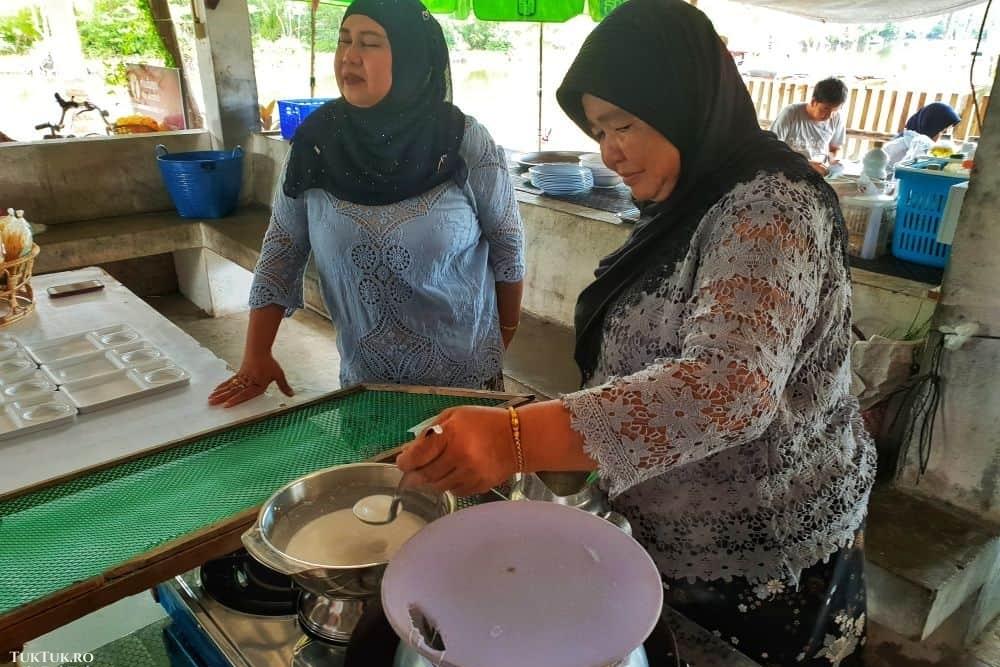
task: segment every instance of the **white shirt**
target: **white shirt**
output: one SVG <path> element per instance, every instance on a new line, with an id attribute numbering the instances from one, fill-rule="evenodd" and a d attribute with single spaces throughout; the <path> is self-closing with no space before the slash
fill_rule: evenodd
<path id="1" fill-rule="evenodd" d="M 889 157 L 889 164 L 893 165 L 903 160 L 919 155 L 928 153 L 934 142 L 930 137 L 911 130 L 904 130 L 903 134 L 895 138 L 883 145 L 883 149 Z"/>
<path id="2" fill-rule="evenodd" d="M 827 121 L 813 121 L 806 112 L 806 103 L 788 105 L 779 114 L 770 128 L 781 140 L 786 142 L 792 149 L 804 155 L 808 160 L 816 156 L 829 154 L 831 147 L 838 148 L 846 143 L 846 122 L 842 113 L 835 111 Z"/>

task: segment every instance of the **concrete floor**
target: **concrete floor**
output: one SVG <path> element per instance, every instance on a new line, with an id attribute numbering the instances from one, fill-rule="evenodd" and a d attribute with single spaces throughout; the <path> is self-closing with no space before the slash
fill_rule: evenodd
<path id="1" fill-rule="evenodd" d="M 886 628 L 875 624 L 870 624 L 865 652 L 865 667 L 1000 667 L 1000 618 L 989 627 L 974 645 L 966 649 L 958 648 L 965 633 L 965 616 L 958 612 L 924 642 L 917 642 L 903 638 Z"/>
<path id="2" fill-rule="evenodd" d="M 340 361 L 334 338 L 334 329 L 329 321 L 307 310 L 299 310 L 290 318 L 285 319 L 280 327 L 272 353 L 281 365 L 293 390 L 331 391 L 339 388 Z M 239 368 L 243 353 L 248 317 L 248 312 L 214 318 L 208 315 L 182 296 L 176 294 L 160 297 L 146 297 L 146 301 L 168 319 L 235 369 Z"/>
<path id="3" fill-rule="evenodd" d="M 524 315 L 520 330 L 505 359 L 505 373 L 508 391 L 551 397 L 578 388 L 579 376 L 572 358 L 573 336 L 568 329 Z M 956 620 L 923 643 L 907 641 L 883 627 L 870 625 L 866 654 L 866 667 L 1000 667 L 1000 620 L 994 623 L 969 650 L 955 650 L 956 640 L 962 633 L 961 620 Z M 282 324 L 273 350 L 294 390 L 328 391 L 338 388 L 339 358 L 331 324 L 319 315 L 303 309 Z M 28 651 L 88 651 L 138 629 L 164 615 L 147 593 L 121 601 L 64 627 L 29 644 Z M 150 304 L 186 332 L 236 369 L 241 361 L 248 313 L 212 318 L 178 294 L 159 297 L 146 297 Z M 36 662 L 39 667 L 50 667 Z"/>
<path id="4" fill-rule="evenodd" d="M 579 374 L 572 358 L 573 334 L 565 328 L 525 315 L 520 330 L 514 340 L 505 360 L 505 373 L 508 391 L 534 394 L 539 397 L 549 397 L 575 390 L 579 383 Z M 319 315 L 303 308 L 281 324 L 274 348 L 274 356 L 282 366 L 293 389 L 302 390 L 330 391 L 339 388 L 339 358 L 332 323 Z M 162 314 L 235 369 L 239 367 L 242 356 L 248 317 L 246 312 L 213 318 L 178 294 L 159 297 L 146 297 L 147 301 Z"/>

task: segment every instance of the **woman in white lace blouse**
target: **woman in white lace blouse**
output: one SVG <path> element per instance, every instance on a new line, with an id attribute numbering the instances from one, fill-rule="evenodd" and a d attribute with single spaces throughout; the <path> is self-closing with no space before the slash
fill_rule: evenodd
<path id="1" fill-rule="evenodd" d="M 481 125 L 450 103 L 451 87 L 447 49 L 441 28 L 418 0 L 357 0 L 346 11 L 335 56 L 335 75 L 343 97 L 325 104 L 302 123 L 295 134 L 282 185 L 275 194 L 271 217 L 250 294 L 251 313 L 243 362 L 238 373 L 215 389 L 208 402 L 231 406 L 260 394 L 274 380 L 285 393 L 292 392 L 270 350 L 282 318 L 302 306 L 303 275 L 311 252 L 319 277 L 324 303 L 337 329 L 341 385 L 370 382 L 500 389 L 502 385 L 502 356 L 518 325 L 524 264 L 522 225 L 504 154 Z"/>
<path id="2" fill-rule="evenodd" d="M 589 36 L 557 93 L 567 114 L 600 144 L 604 161 L 626 179 L 644 214 L 627 243 L 599 265 L 596 281 L 581 294 L 577 308 L 577 358 L 586 382 L 583 391 L 509 412 L 490 408 L 458 408 L 440 416 L 443 433 L 420 438 L 399 457 L 400 468 L 417 471 L 426 482 L 464 494 L 480 492 L 520 471 L 597 469 L 616 509 L 629 517 L 637 540 L 647 548 L 661 570 L 667 602 L 764 665 L 854 665 L 864 631 L 865 605 L 860 534 L 874 472 L 874 450 L 849 391 L 850 281 L 844 250 L 845 231 L 836 196 L 802 159 L 758 125 L 752 103 L 732 61 L 707 17 L 681 0 L 629 0 L 612 13 Z"/>

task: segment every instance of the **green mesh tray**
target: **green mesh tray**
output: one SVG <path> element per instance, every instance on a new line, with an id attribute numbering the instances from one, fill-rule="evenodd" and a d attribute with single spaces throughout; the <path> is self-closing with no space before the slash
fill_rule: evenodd
<path id="1" fill-rule="evenodd" d="M 454 405 L 499 405 L 501 398 L 462 397 L 375 390 L 364 390 L 306 406 L 250 424 L 228 429 L 172 448 L 0 502 L 0 615 L 113 568 L 172 540 L 211 525 L 259 505 L 281 486 L 310 472 L 333 465 L 363 461 L 408 441 L 407 429 Z"/>

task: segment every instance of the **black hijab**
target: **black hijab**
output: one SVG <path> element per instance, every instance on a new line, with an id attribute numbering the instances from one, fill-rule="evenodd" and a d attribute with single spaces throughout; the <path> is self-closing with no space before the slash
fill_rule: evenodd
<path id="1" fill-rule="evenodd" d="M 385 29 L 392 51 L 392 88 L 385 98 L 371 108 L 355 107 L 342 98 L 325 103 L 300 125 L 293 140 L 283 188 L 286 195 L 295 198 L 310 188 L 322 188 L 342 200 L 370 205 L 390 204 L 417 196 L 450 179 L 463 186 L 467 173 L 459 152 L 464 135 L 465 115 L 451 103 L 451 84 L 448 52 L 441 27 L 418 0 L 355 0 L 345 12 L 345 18 L 354 14 L 370 17 Z"/>
<path id="2" fill-rule="evenodd" d="M 785 173 L 790 179 L 814 181 L 840 216 L 835 194 L 809 166 L 806 160 L 759 126 L 751 99 L 732 59 L 705 14 L 681 0 L 628 0 L 612 12 L 587 38 L 556 94 L 562 109 L 589 135 L 591 129 L 582 108 L 582 94 L 588 93 L 612 103 L 650 124 L 679 149 L 682 169 L 676 188 L 664 202 L 642 205 L 642 218 L 625 244 L 598 264 L 595 281 L 580 294 L 575 311 L 576 346 L 575 357 L 586 383 L 592 376 L 599 356 L 604 318 L 610 304 L 643 273 L 658 266 L 674 267 L 687 254 L 692 237 L 705 213 L 740 182 L 750 181 L 760 170 Z"/>

